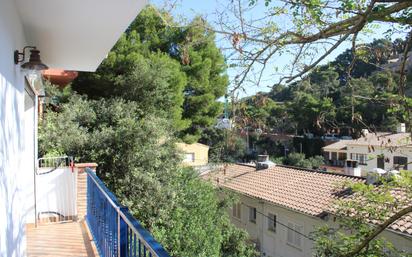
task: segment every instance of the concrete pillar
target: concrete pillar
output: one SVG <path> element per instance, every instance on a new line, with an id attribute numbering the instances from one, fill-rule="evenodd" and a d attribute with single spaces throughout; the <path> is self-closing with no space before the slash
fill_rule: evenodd
<path id="1" fill-rule="evenodd" d="M 77 198 L 76 202 L 77 208 L 77 216 L 80 221 L 85 219 L 85 217 L 87 210 L 87 174 L 85 171 L 86 168 L 89 168 L 95 171 L 97 166 L 99 166 L 95 163 L 79 163 L 74 165 L 77 170 Z"/>

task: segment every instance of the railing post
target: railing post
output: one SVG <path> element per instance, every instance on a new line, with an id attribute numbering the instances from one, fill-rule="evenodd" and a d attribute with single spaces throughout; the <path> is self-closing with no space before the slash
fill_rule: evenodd
<path id="1" fill-rule="evenodd" d="M 120 238 L 119 245 L 119 250 L 120 254 L 119 257 L 127 257 L 128 255 L 128 228 L 127 223 L 119 216 L 119 240 Z M 128 208 L 123 206 L 119 208 L 119 211 L 122 212 L 128 211 Z"/>
<path id="2" fill-rule="evenodd" d="M 121 238 L 121 220 L 119 207 L 116 208 L 117 216 L 117 256 L 120 257 L 121 257 L 122 251 L 120 246 Z"/>

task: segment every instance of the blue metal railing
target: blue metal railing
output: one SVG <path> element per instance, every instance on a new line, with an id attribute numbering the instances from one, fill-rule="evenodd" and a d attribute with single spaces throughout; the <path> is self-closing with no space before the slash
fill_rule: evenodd
<path id="1" fill-rule="evenodd" d="M 92 169 L 86 169 L 87 175 L 87 214 L 86 219 L 100 256 L 105 257 L 171 257 L 164 249 L 151 235 L 148 231 L 144 229 L 141 225 L 130 213 L 126 207 L 122 207 L 114 195 L 95 174 Z"/>

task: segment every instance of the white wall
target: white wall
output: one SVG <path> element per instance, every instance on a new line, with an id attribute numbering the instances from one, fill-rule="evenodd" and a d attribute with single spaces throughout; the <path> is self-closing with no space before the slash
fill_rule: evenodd
<path id="1" fill-rule="evenodd" d="M 372 169 L 377 168 L 377 159 L 378 155 L 383 154 L 385 158 L 389 158 L 389 162 L 385 162 L 385 170 L 393 169 L 394 166 L 393 161 L 393 156 L 402 156 L 408 158 L 408 162 L 412 162 L 412 148 L 402 147 L 392 149 L 392 153 L 389 148 L 375 147 L 375 151 L 369 151 L 368 146 L 348 146 L 347 153 L 347 158 L 350 159 L 350 153 L 356 153 L 367 154 L 367 160 L 366 165 L 359 164 L 359 166 L 364 172 L 374 170 Z M 408 166 L 408 170 L 412 170 L 412 166 L 410 163 Z"/>
<path id="2" fill-rule="evenodd" d="M 26 142 L 34 140 L 31 138 L 25 138 L 25 129 L 33 129 L 33 124 L 25 124 L 24 119 L 25 115 L 24 106 L 24 78 L 18 66 L 14 65 L 13 58 L 13 51 L 17 49 L 21 49 L 26 45 L 21 23 L 13 0 L 2 0 L 0 4 L 0 115 L 0 257 L 25 256 L 26 241 L 25 236 L 25 220 L 28 214 L 24 209 L 26 198 L 25 185 L 30 185 L 30 178 L 29 173 L 33 178 L 33 163 L 25 160 L 31 156 L 26 156 Z"/>
<path id="3" fill-rule="evenodd" d="M 253 198 L 241 195 L 240 200 L 242 203 L 240 220 L 232 216 L 232 209 L 229 213 L 231 220 L 237 227 L 245 229 L 248 232 L 251 239 L 260 243 L 262 256 L 269 257 L 301 257 L 312 256 L 313 241 L 309 239 L 302 237 L 302 244 L 299 249 L 287 243 L 287 226 L 289 221 L 303 226 L 302 234 L 309 235 L 314 229 L 327 223 L 331 226 L 336 226 L 337 224 L 333 222 L 331 218 L 327 221 L 311 216 L 292 211 L 282 207 L 276 206 L 267 202 L 263 202 Z M 396 248 L 412 253 L 412 237 L 408 237 L 389 231 L 383 231 L 382 236 L 392 242 Z M 268 231 L 267 217 L 270 213 L 276 215 L 278 223 L 276 227 L 276 232 Z M 249 221 L 249 205 L 258 209 L 256 224 Z M 265 213 L 265 216 L 258 213 Z M 281 224 L 287 225 L 282 226 Z"/>
<path id="4" fill-rule="evenodd" d="M 312 251 L 313 243 L 308 239 L 302 237 L 302 245 L 300 249 L 287 243 L 287 228 L 279 223 L 287 225 L 291 221 L 304 227 L 302 233 L 306 235 L 313 231 L 314 227 L 322 224 L 322 220 L 306 215 L 302 214 L 269 204 L 267 202 L 263 203 L 253 198 L 241 196 L 240 201 L 244 203 L 241 208 L 241 220 L 233 217 L 230 211 L 231 221 L 237 226 L 246 230 L 254 241 L 260 241 L 262 256 L 273 257 L 297 257 L 312 256 Z M 276 232 L 268 231 L 267 217 L 269 213 L 277 215 L 277 223 Z M 266 214 L 264 216 L 258 213 L 257 216 L 256 224 L 249 222 L 249 211 L 248 206 L 252 206 L 256 207 L 258 212 Z"/>
<path id="5" fill-rule="evenodd" d="M 72 172 L 71 167 L 62 167 L 50 172 L 48 172 L 54 168 L 39 168 L 39 173 L 36 177 L 36 183 L 37 213 L 41 214 L 40 218 L 46 218 L 50 216 L 52 217 L 55 215 L 48 215 L 47 212 L 53 212 L 58 213 L 66 217 L 69 216 L 77 216 L 76 207 L 77 193 L 76 189 L 77 169 Z"/>

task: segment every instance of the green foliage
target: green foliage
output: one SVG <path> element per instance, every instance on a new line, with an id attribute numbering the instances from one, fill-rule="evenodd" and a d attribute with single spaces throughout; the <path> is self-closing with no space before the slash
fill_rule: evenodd
<path id="1" fill-rule="evenodd" d="M 223 96 L 226 91 L 228 83 L 224 58 L 214 42 L 214 34 L 198 24 L 204 22 L 199 18 L 195 18 L 186 28 L 177 28 L 179 24 L 175 23 L 172 17 L 162 13 L 169 23 L 177 26 L 167 26 L 159 16 L 154 6 L 149 6 L 140 13 L 122 36 L 95 73 L 81 73 L 78 78 L 73 84 L 74 90 L 82 94 L 86 94 L 92 98 L 105 98 L 120 97 L 127 100 L 137 102 L 145 112 L 149 108 L 154 108 L 160 116 L 171 119 L 177 134 L 181 138 L 187 142 L 193 142 L 199 140 L 201 129 L 214 124 L 216 117 L 222 113 L 222 104 L 216 100 Z M 149 114 L 154 112 L 150 109 Z"/>
<path id="2" fill-rule="evenodd" d="M 322 98 L 320 99 L 310 94 L 302 92 L 296 92 L 293 100 L 288 104 L 288 108 L 291 114 L 294 118 L 298 125 L 297 128 L 300 130 L 308 129 L 315 132 L 320 130 L 328 120 L 334 119 L 335 115 L 335 107 L 333 103 L 331 98 Z"/>
<path id="3" fill-rule="evenodd" d="M 181 158 L 175 147 L 175 139 L 169 121 L 155 113 L 144 112 L 139 103 L 121 98 L 91 100 L 73 93 L 70 98 L 59 98 L 66 95 L 54 88 L 48 91 L 61 104 L 49 106 L 39 128 L 39 147 L 40 155 L 63 154 L 74 156 L 78 162 L 94 161 L 98 163 L 97 173 L 125 206 L 129 207 L 131 212 L 173 256 L 243 256 L 248 257 L 257 256 L 252 246 L 248 244 L 246 232 L 237 228 L 228 221 L 227 206 L 231 203 L 230 199 L 222 198 L 211 184 L 199 178 L 195 171 L 181 168 Z"/>
<path id="4" fill-rule="evenodd" d="M 99 67 L 96 73 L 82 73 L 74 83 L 74 89 L 80 93 L 84 93 L 95 99 L 104 98 L 121 98 L 126 100 L 135 102 L 138 108 L 143 111 L 140 114 L 149 113 L 172 120 L 175 129 L 180 130 L 186 128 L 190 123 L 182 118 L 183 90 L 186 83 L 186 76 L 180 69 L 179 63 L 163 53 L 152 53 L 142 54 L 140 48 L 144 46 L 139 43 L 139 36 L 132 32 L 127 35 L 123 35 L 114 48 Z"/>
<path id="5" fill-rule="evenodd" d="M 180 51 L 183 56 L 183 71 L 187 74 L 188 82 L 185 88 L 185 100 L 183 117 L 192 121 L 192 126 L 180 136 L 185 140 L 189 134 L 200 138 L 201 128 L 209 127 L 215 123 L 216 119 L 223 111 L 222 104 L 216 100 L 225 94 L 228 83 L 228 78 L 225 74 L 226 66 L 223 56 L 217 47 L 214 42 L 215 35 L 201 25 L 205 22 L 200 18 L 195 18 L 189 26 L 184 32 L 184 37 L 190 40 L 184 45 Z"/>
<path id="6" fill-rule="evenodd" d="M 381 224 L 391 216 L 398 212 L 403 208 L 410 205 L 410 199 L 412 192 L 412 176 L 410 172 L 402 172 L 400 176 L 382 178 L 378 186 L 361 183 L 354 183 L 346 185 L 350 187 L 353 193 L 351 197 L 347 198 L 341 198 L 335 202 L 334 213 L 337 218 L 337 224 L 323 226 L 317 229 L 312 235 L 315 239 L 315 246 L 316 256 L 345 256 L 350 253 L 371 234 L 372 234 L 377 227 L 370 224 Z M 398 251 L 384 237 L 378 236 L 367 242 L 366 246 L 360 252 L 355 255 L 364 257 L 381 256 L 393 257 L 400 256 L 410 256 L 410 254 Z M 394 197 L 397 193 L 399 197 Z"/>
<path id="7" fill-rule="evenodd" d="M 155 224 L 153 230 L 154 236 L 160 240 L 168 243 L 165 247 L 172 249 L 170 253 L 174 256 L 202 256 L 206 257 L 211 256 L 256 256 L 256 253 L 251 246 L 245 243 L 248 238 L 247 233 L 238 229 L 232 225 L 226 211 L 229 206 L 216 197 L 216 191 L 212 185 L 199 179 L 194 171 L 190 170 L 182 170 L 173 181 L 173 190 L 176 194 L 174 198 L 176 205 L 171 211 L 167 220 L 160 221 L 159 224 Z"/>
<path id="8" fill-rule="evenodd" d="M 357 53 L 357 58 L 351 71 L 351 79 L 347 75 L 348 69 L 353 59 L 352 51 L 348 50 L 337 56 L 335 60 L 325 65 L 317 67 L 303 79 L 288 86 L 282 85 L 275 85 L 267 95 L 259 93 L 253 96 L 240 100 L 240 121 L 246 120 L 250 123 L 263 129 L 268 132 L 286 133 L 292 133 L 296 130 L 300 133 L 310 132 L 316 135 L 322 135 L 330 131 L 342 134 L 357 136 L 360 130 L 366 127 L 382 131 L 393 131 L 400 122 L 406 123 L 408 128 L 412 127 L 411 113 L 409 104 L 412 94 L 412 85 L 410 81 L 412 74 L 407 75 L 406 97 L 399 97 L 398 92 L 399 75 L 389 71 L 378 68 L 387 63 L 391 55 L 403 52 L 404 44 L 402 40 L 389 41 L 385 39 L 378 39 L 362 46 Z M 268 105 L 260 105 L 262 97 L 268 97 Z M 275 101 L 275 105 L 271 106 L 271 100 Z"/>
<path id="9" fill-rule="evenodd" d="M 243 139 L 234 131 L 223 130 L 215 128 L 209 128 L 202 131 L 202 137 L 199 142 L 210 146 L 209 153 L 209 161 L 218 163 L 223 162 L 227 162 L 232 163 L 240 161 L 245 158 L 246 150 L 246 144 L 244 139 Z"/>
<path id="10" fill-rule="evenodd" d="M 310 169 L 317 169 L 322 165 L 324 164 L 324 158 L 321 156 L 316 156 L 308 158 L 305 157 L 305 154 L 301 153 L 290 153 L 287 157 L 283 159 L 283 164 L 292 166 L 305 168 Z"/>

